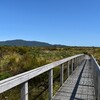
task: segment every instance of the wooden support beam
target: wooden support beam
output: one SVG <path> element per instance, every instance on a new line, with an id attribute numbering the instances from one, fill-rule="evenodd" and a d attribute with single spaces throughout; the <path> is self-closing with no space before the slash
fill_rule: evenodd
<path id="1" fill-rule="evenodd" d="M 60 86 L 62 86 L 63 82 L 63 76 L 64 78 L 63 74 L 64 70 L 63 72 L 64 68 L 64 64 L 63 63 L 60 67 Z"/>
<path id="2" fill-rule="evenodd" d="M 21 87 L 21 100 L 28 100 L 28 82 L 26 82 L 22 84 Z"/>
<path id="3" fill-rule="evenodd" d="M 100 71 L 98 71 L 98 100 L 100 100 Z"/>
<path id="4" fill-rule="evenodd" d="M 49 70 L 49 100 L 52 100 L 53 94 L 53 69 Z"/>
<path id="5" fill-rule="evenodd" d="M 73 58 L 71 61 L 71 69 L 73 73 Z"/>
<path id="6" fill-rule="evenodd" d="M 69 62 L 68 60 L 67 67 L 67 76 L 69 77 L 70 74 L 69 69 Z"/>
<path id="7" fill-rule="evenodd" d="M 74 63 L 75 69 L 77 67 L 76 63 L 76 59 L 75 57 L 75 63 L 74 61 L 75 65 Z"/>

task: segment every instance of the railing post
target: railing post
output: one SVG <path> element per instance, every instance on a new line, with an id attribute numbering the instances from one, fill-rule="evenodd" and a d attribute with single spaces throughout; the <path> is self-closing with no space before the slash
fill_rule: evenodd
<path id="1" fill-rule="evenodd" d="M 70 74 L 69 71 L 69 62 L 68 60 L 67 67 L 67 72 L 68 78 Z"/>
<path id="2" fill-rule="evenodd" d="M 63 82 L 63 70 L 64 64 L 62 64 L 60 68 L 60 86 L 62 86 Z"/>
<path id="3" fill-rule="evenodd" d="M 73 72 L 75 69 L 75 57 L 73 60 Z"/>
<path id="4" fill-rule="evenodd" d="M 77 60 L 79 66 L 79 57 L 77 57 Z"/>
<path id="5" fill-rule="evenodd" d="M 75 69 L 77 66 L 76 60 L 77 61 L 75 57 Z"/>
<path id="6" fill-rule="evenodd" d="M 79 56 L 78 58 L 78 67 L 79 65 Z"/>
<path id="7" fill-rule="evenodd" d="M 76 64 L 78 67 L 78 56 L 76 59 Z"/>
<path id="8" fill-rule="evenodd" d="M 77 67 L 76 63 L 76 59 L 75 57 L 75 63 L 74 61 L 75 65 L 74 63 L 75 69 Z"/>
<path id="9" fill-rule="evenodd" d="M 81 55 L 81 59 L 80 64 L 82 61 L 82 57 Z"/>
<path id="10" fill-rule="evenodd" d="M 100 100 L 100 72 L 98 72 L 98 100 Z"/>
<path id="11" fill-rule="evenodd" d="M 21 100 L 28 100 L 28 82 L 26 82 L 22 84 L 21 87 Z"/>
<path id="12" fill-rule="evenodd" d="M 71 69 L 73 73 L 73 58 L 71 61 Z"/>
<path id="13" fill-rule="evenodd" d="M 91 63 L 92 63 L 92 67 L 93 67 L 94 87 L 95 88 L 95 96 L 96 96 L 96 100 L 100 100 L 99 94 L 98 91 L 99 91 L 99 89 L 100 89 L 99 84 L 100 84 L 99 82 L 99 77 L 98 77 L 98 69 L 97 66 L 93 58 L 92 58 L 92 62 Z M 98 84 L 99 83 L 99 84 Z M 99 98 L 99 99 L 98 99 Z"/>
<path id="14" fill-rule="evenodd" d="M 82 61 L 82 55 L 80 58 L 80 64 Z"/>
<path id="15" fill-rule="evenodd" d="M 53 94 L 53 69 L 49 70 L 49 100 L 52 100 Z"/>

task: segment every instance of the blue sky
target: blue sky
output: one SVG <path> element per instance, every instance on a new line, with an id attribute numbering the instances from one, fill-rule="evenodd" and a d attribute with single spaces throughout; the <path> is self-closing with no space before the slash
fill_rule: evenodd
<path id="1" fill-rule="evenodd" d="M 100 0 L 0 0 L 0 39 L 1 41 L 4 40 L 21 39 L 46 42 L 53 44 L 60 44 L 78 46 L 100 46 Z"/>

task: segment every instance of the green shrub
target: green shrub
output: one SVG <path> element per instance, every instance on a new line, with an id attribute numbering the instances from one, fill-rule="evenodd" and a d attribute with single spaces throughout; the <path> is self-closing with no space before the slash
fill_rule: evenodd
<path id="1" fill-rule="evenodd" d="M 11 76 L 8 72 L 1 72 L 0 75 L 0 80 L 2 80 Z"/>

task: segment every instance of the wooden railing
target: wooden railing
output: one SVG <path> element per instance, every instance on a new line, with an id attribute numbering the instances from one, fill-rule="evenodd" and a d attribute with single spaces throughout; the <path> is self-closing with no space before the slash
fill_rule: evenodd
<path id="1" fill-rule="evenodd" d="M 94 82 L 95 90 L 96 100 L 100 100 L 100 67 L 95 58 L 94 59 L 93 55 L 91 61 L 93 68 Z"/>
<path id="2" fill-rule="evenodd" d="M 28 81 L 33 78 L 41 74 L 43 74 L 43 73 L 48 71 L 49 73 L 49 85 L 48 83 L 49 87 L 49 100 L 51 100 L 53 96 L 53 68 L 58 67 L 56 66 L 60 66 L 60 83 L 61 87 L 64 81 L 63 76 L 64 76 L 63 73 L 64 75 L 63 65 L 67 62 L 68 65 L 65 67 L 68 67 L 68 71 L 67 73 L 69 77 L 70 73 L 69 62 L 71 62 L 71 72 L 73 72 L 76 67 L 84 60 L 85 55 L 84 54 L 80 54 L 78 55 L 77 55 L 70 57 L 54 62 L 40 67 L 29 71 L 23 73 L 9 78 L 5 79 L 1 81 L 0 82 L 0 93 L 2 93 L 8 90 L 21 84 L 22 88 L 21 86 L 21 100 L 28 100 Z"/>

